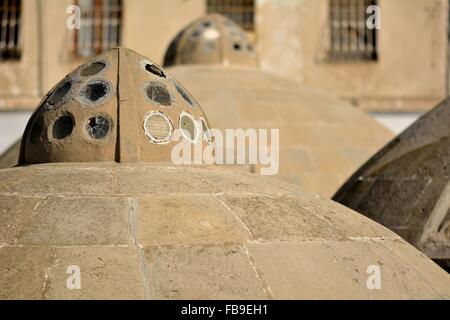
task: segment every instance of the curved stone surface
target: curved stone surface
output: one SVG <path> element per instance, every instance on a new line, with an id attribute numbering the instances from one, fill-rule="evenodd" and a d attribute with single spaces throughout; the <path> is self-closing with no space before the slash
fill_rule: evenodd
<path id="1" fill-rule="evenodd" d="M 353 209 L 366 215 L 393 230 L 432 258 L 438 260 L 450 260 L 450 179 L 450 99 L 449 98 L 420 118 L 412 125 L 377 153 L 348 180 L 334 196 L 335 200 Z"/>
<path id="2" fill-rule="evenodd" d="M 18 164 L 19 153 L 20 149 L 20 140 L 19 140 L 10 147 L 2 154 L 0 156 L 0 169 L 6 168 L 10 168 Z"/>
<path id="3" fill-rule="evenodd" d="M 185 108 L 193 108 L 192 125 L 184 129 L 202 129 L 193 121 L 204 115 L 199 107 L 173 78 L 144 58 L 126 49 L 116 49 L 79 68 L 56 87 L 44 100 L 33 116 L 24 134 L 19 167 L 0 170 L 0 299 L 351 299 L 450 299 L 450 276 L 394 233 L 363 216 L 331 201 L 280 181 L 252 174 L 212 167 L 174 166 L 167 164 L 171 141 L 164 141 L 160 135 L 168 132 L 162 114 L 166 117 L 180 116 L 179 127 L 183 129 L 182 116 Z M 378 290 L 370 290 L 371 278 L 366 272 L 380 274 L 382 281 Z M 101 111 L 102 120 L 89 121 Z M 159 116 L 148 122 L 147 112 Z M 164 87 L 176 97 L 164 94 Z M 158 82 L 153 75 L 168 80 Z M 113 76 L 101 75 L 102 70 Z M 105 104 L 95 104 L 104 98 Z"/>
<path id="4" fill-rule="evenodd" d="M 248 39 L 246 33 L 232 20 L 224 16 L 217 14 L 209 14 L 196 20 L 181 31 L 173 40 L 167 49 L 164 61 L 164 67 L 182 64 L 203 64 L 232 65 L 248 66 L 252 67 L 257 66 L 257 56 L 252 45 Z"/>
<path id="5" fill-rule="evenodd" d="M 99 162 L 36 165 L 0 170 L 0 272 L 0 299 L 378 299 L 438 299 L 450 297 L 450 276 L 418 251 L 387 229 L 345 207 L 274 179 L 267 179 L 256 175 L 227 170 Z M 366 283 L 369 275 L 365 272 L 372 264 L 381 268 L 381 290 L 368 290 Z M 77 266 L 81 274 L 81 290 L 71 290 L 67 288 L 69 266 Z"/>
<path id="6" fill-rule="evenodd" d="M 171 162 L 171 150 L 178 141 L 172 140 L 175 130 L 180 129 L 184 137 L 189 136 L 196 143 L 203 143 L 202 129 L 196 123 L 201 122 L 207 123 L 207 118 L 195 100 L 180 83 L 148 59 L 128 49 L 117 48 L 95 58 L 82 65 L 68 75 L 48 93 L 31 117 L 23 136 L 19 160 L 19 165 L 54 162 L 74 162 L 105 161 L 128 162 Z"/>
<path id="7" fill-rule="evenodd" d="M 329 197 L 333 195 L 342 183 L 377 150 L 393 136 L 391 132 L 369 116 L 345 103 L 327 95 L 302 86 L 296 82 L 254 69 L 234 67 L 192 65 L 171 67 L 167 70 L 188 88 L 197 99 L 207 114 L 212 127 L 223 130 L 237 128 L 250 129 L 268 128 L 280 129 L 280 169 L 277 177 L 294 184 L 301 185 L 310 190 Z M 260 166 L 251 169 L 259 172 Z"/>

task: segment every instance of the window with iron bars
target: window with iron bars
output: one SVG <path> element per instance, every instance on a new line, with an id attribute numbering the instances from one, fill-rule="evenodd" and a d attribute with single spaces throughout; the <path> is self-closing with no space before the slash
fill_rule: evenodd
<path id="1" fill-rule="evenodd" d="M 254 0 L 207 0 L 207 13 L 218 13 L 226 16 L 234 21 L 241 26 L 244 30 L 249 31 L 254 31 L 254 15 L 255 7 Z"/>
<path id="2" fill-rule="evenodd" d="M 74 3 L 79 6 L 81 11 L 81 18 L 80 29 L 75 31 L 73 51 L 76 56 L 84 58 L 94 56 L 115 47 L 119 46 L 121 41 L 121 30 L 122 4 L 122 0 L 78 0 Z"/>
<path id="3" fill-rule="evenodd" d="M 351 62 L 358 61 L 375 61 L 378 59 L 377 45 L 378 36 L 377 29 L 371 29 L 367 28 L 366 23 L 370 15 L 366 12 L 369 6 L 378 4 L 376 0 L 329 0 L 329 11 L 330 43 L 328 53 L 328 60 L 333 61 L 347 61 Z"/>
<path id="4" fill-rule="evenodd" d="M 21 16 L 21 0 L 0 0 L 0 61 L 19 60 L 21 55 L 20 38 Z"/>

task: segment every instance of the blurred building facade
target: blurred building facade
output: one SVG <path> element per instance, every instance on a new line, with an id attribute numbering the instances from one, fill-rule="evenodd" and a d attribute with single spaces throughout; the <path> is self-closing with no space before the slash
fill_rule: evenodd
<path id="1" fill-rule="evenodd" d="M 447 95 L 448 61 L 447 53 L 448 43 L 448 0 L 306 0 L 302 1 L 278 0 L 259 1 L 257 35 L 262 68 L 296 78 L 306 84 L 324 89 L 352 102 L 358 107 L 371 111 L 422 111 L 430 109 Z M 364 26 L 368 18 L 367 7 L 374 4 L 380 5 L 380 30 L 369 30 Z"/>
<path id="2" fill-rule="evenodd" d="M 0 0 L 0 110 L 28 110 L 34 108 L 40 99 L 60 78 L 85 59 L 118 45 L 122 45 L 141 52 L 160 64 L 169 42 L 181 28 L 207 12 L 217 12 L 225 14 L 243 26 L 255 43 L 260 58 L 259 63 L 262 69 L 295 79 L 307 86 L 323 89 L 353 103 L 364 110 L 387 112 L 421 112 L 430 108 L 448 94 L 448 34 L 449 0 L 232 0 L 34 0 Z M 366 11 L 369 5 L 380 5 L 381 29 L 367 29 L 365 24 L 370 15 Z M 81 10 L 80 29 L 69 30 L 66 24 L 76 12 L 71 10 L 71 5 L 78 5 Z"/>

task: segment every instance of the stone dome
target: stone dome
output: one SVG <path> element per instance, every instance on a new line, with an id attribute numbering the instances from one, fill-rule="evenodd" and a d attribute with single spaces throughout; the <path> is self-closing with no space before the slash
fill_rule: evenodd
<path id="1" fill-rule="evenodd" d="M 19 159 L 19 165 L 55 162 L 79 162 L 102 161 L 131 162 L 170 162 L 171 158 L 170 152 L 176 141 L 172 140 L 174 130 L 179 129 L 185 138 L 196 143 L 204 140 L 201 131 L 208 128 L 207 119 L 200 107 L 184 87 L 158 66 L 142 56 L 128 49 L 117 48 L 95 58 L 79 67 L 68 75 L 49 92 L 32 115 L 23 135 Z"/>
<path id="2" fill-rule="evenodd" d="M 248 66 L 253 67 L 257 65 L 257 57 L 253 47 L 246 34 L 237 24 L 227 17 L 217 14 L 209 14 L 196 20 L 181 31 L 170 44 L 166 52 L 164 59 L 164 67 L 181 64 L 208 64 Z"/>
<path id="3" fill-rule="evenodd" d="M 248 173 L 212 168 L 176 167 L 152 164 L 94 163 L 52 163 L 0 170 L 0 269 L 0 299 L 373 299 L 433 299 L 450 298 L 450 276 L 426 257 L 394 233 L 363 216 L 338 204 L 279 181 Z M 379 266 L 381 274 L 381 290 L 369 290 L 366 283 L 369 276 L 366 271 L 370 265 Z M 81 278 L 81 290 L 67 290 L 68 266 L 79 266 Z"/>
<path id="4" fill-rule="evenodd" d="M 280 140 L 279 173 L 275 176 L 288 182 L 303 186 L 312 191 L 331 197 L 350 175 L 388 141 L 393 137 L 392 133 L 365 113 L 325 93 L 308 88 L 291 80 L 255 69 L 209 65 L 182 65 L 166 69 L 190 90 L 207 114 L 212 128 L 224 129 L 241 128 L 270 128 L 279 129 Z M 260 167 L 250 169 L 258 172 Z"/>
<path id="5" fill-rule="evenodd" d="M 335 200 L 375 220 L 393 230 L 432 258 L 444 264 L 450 269 L 450 128 L 450 98 L 446 100 L 417 120 L 417 121 L 378 152 L 351 177 L 334 196 Z"/>
<path id="6" fill-rule="evenodd" d="M 110 90 L 115 90 L 109 101 L 117 101 L 115 105 L 105 106 L 101 114 L 110 121 L 110 129 L 95 132 L 118 132 L 120 158 L 112 157 L 107 147 L 101 156 L 87 154 L 94 149 L 79 137 L 91 121 L 84 122 L 96 108 L 68 98 L 58 105 L 51 93 L 33 116 L 24 138 L 22 166 L 0 171 L 0 299 L 373 299 L 433 299 L 450 298 L 450 276 L 426 257 L 391 231 L 361 215 L 334 202 L 280 181 L 248 173 L 212 167 L 176 166 L 149 156 L 161 148 L 168 148 L 145 135 L 144 115 L 146 110 L 167 110 L 144 98 L 149 81 L 156 81 L 139 74 L 142 70 L 129 71 L 143 58 L 127 50 L 118 49 L 108 54 L 118 54 L 117 86 L 111 85 Z M 53 147 L 46 137 L 53 132 L 52 119 L 70 112 L 76 125 L 69 136 L 69 146 Z M 369 289 L 367 271 L 374 266 L 379 269 L 381 282 L 379 289 Z M 28 146 L 35 119 L 42 111 L 44 119 L 33 146 Z M 78 272 L 79 287 L 71 288 L 73 272 Z M 87 153 L 83 158 L 71 150 Z M 167 75 L 164 70 L 148 67 L 161 73 Z M 131 155 L 145 161 L 136 161 Z M 34 155 L 30 150 L 43 153 Z"/>

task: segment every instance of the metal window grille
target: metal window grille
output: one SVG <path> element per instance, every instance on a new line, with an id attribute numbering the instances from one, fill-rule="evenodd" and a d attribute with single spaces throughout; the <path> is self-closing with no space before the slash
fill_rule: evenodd
<path id="1" fill-rule="evenodd" d="M 241 26 L 244 30 L 249 31 L 254 31 L 254 17 L 255 7 L 254 0 L 207 0 L 207 13 L 217 13 L 222 14 L 226 16 L 234 21 Z"/>
<path id="2" fill-rule="evenodd" d="M 373 61 L 378 59 L 377 46 L 377 30 L 367 28 L 366 23 L 369 16 L 367 13 L 367 8 L 372 5 L 377 5 L 377 0 L 329 0 L 329 5 L 330 45 L 328 53 L 328 59 L 332 61 Z"/>
<path id="3" fill-rule="evenodd" d="M 80 6 L 81 14 L 81 18 L 80 29 L 75 31 L 75 40 L 74 47 L 75 55 L 81 57 L 88 57 L 96 55 L 115 47 L 119 46 L 121 41 L 121 30 L 122 4 L 122 0 L 79 0 L 75 3 Z"/>
<path id="4" fill-rule="evenodd" d="M 0 0 L 0 61 L 9 60 L 16 60 L 20 59 L 21 52 L 20 43 L 21 10 L 21 0 Z"/>

